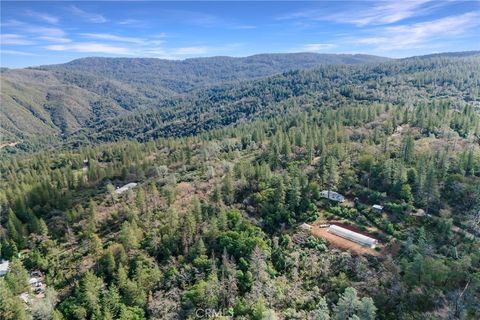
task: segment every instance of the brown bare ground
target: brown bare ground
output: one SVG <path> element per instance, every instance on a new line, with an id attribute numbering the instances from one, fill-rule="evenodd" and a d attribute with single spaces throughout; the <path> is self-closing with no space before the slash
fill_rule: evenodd
<path id="1" fill-rule="evenodd" d="M 204 200 L 208 199 L 208 195 L 212 186 L 209 182 L 199 182 L 194 184 L 187 182 L 180 182 L 176 187 L 176 195 L 175 206 L 178 212 L 185 212 L 190 209 L 190 206 L 194 198 L 200 200 Z"/>
<path id="2" fill-rule="evenodd" d="M 187 210 L 195 195 L 195 189 L 193 185 L 191 183 L 187 182 L 180 182 L 176 187 L 176 193 L 175 206 L 177 211 L 180 212 L 184 212 Z"/>
<path id="3" fill-rule="evenodd" d="M 20 143 L 18 142 L 10 142 L 8 143 L 0 144 L 0 149 L 1 149 L 5 147 L 9 147 L 7 146 L 13 147 L 18 144 Z"/>
<path id="4" fill-rule="evenodd" d="M 375 256 L 379 256 L 380 253 L 370 248 L 366 247 L 333 234 L 328 232 L 326 228 L 321 228 L 316 226 L 312 226 L 311 232 L 314 236 L 322 238 L 328 241 L 330 245 L 343 250 L 349 251 L 355 254 L 362 255 L 366 254 Z"/>

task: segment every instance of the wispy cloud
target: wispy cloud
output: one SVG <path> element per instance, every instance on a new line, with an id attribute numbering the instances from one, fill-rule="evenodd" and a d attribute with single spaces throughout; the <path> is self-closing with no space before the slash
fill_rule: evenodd
<path id="1" fill-rule="evenodd" d="M 175 49 L 172 51 L 173 55 L 204 55 L 208 53 L 209 51 L 209 49 L 207 47 L 203 46 L 193 46 L 191 47 L 184 47 Z"/>
<path id="2" fill-rule="evenodd" d="M 354 24 L 358 26 L 391 24 L 397 22 L 413 17 L 423 15 L 429 12 L 433 9 L 439 6 L 445 5 L 445 2 L 430 0 L 409 0 L 407 1 L 368 1 L 351 3 L 347 9 L 337 13 L 332 13 L 328 11 L 324 7 L 317 9 L 308 9 L 292 13 L 278 17 L 278 20 L 299 20 L 322 21 L 332 21 L 338 23 Z"/>
<path id="3" fill-rule="evenodd" d="M 159 13 L 159 18 L 174 22 L 181 21 L 186 24 L 192 25 L 204 28 L 223 28 L 237 30 L 241 30 L 254 29 L 258 26 L 232 19 L 228 19 L 223 16 L 203 12 L 188 10 L 183 10 L 177 9 L 175 10 L 166 10 Z"/>
<path id="4" fill-rule="evenodd" d="M 2 34 L 2 44 L 7 45 L 32 45 L 37 43 L 32 40 L 38 40 L 57 43 L 65 43 L 73 41 L 67 38 L 67 34 L 63 29 L 55 27 L 47 27 L 26 23 L 16 20 L 11 20 L 6 22 L 7 25 L 14 30 L 15 34 Z"/>
<path id="5" fill-rule="evenodd" d="M 40 36 L 35 39 L 37 39 L 49 42 L 58 43 L 68 43 L 72 42 L 72 40 L 68 38 L 64 37 L 60 37 L 44 36 Z"/>
<path id="6" fill-rule="evenodd" d="M 5 50 L 1 49 L 0 52 L 0 54 L 16 55 L 23 56 L 36 56 L 38 55 L 30 52 L 27 52 L 15 50 Z"/>
<path id="7" fill-rule="evenodd" d="M 162 47 L 151 47 L 153 48 L 148 48 L 145 50 L 143 55 L 145 56 L 157 58 L 162 59 L 170 59 L 172 60 L 179 59 L 178 56 L 175 56 L 169 52 L 168 51 L 168 50 Z"/>
<path id="8" fill-rule="evenodd" d="M 179 19 L 183 21 L 188 24 L 204 27 L 216 27 L 222 25 L 226 23 L 223 19 L 214 15 L 201 12 L 186 10 L 165 10 L 164 13 L 166 18 L 175 20 Z"/>
<path id="9" fill-rule="evenodd" d="M 131 48 L 132 47 L 114 45 L 97 42 L 79 42 L 75 43 L 63 44 L 48 45 L 44 47 L 46 50 L 53 51 L 78 52 L 83 53 L 90 53 L 114 55 L 126 55 L 135 56 L 154 57 L 166 59 L 181 59 L 193 56 L 200 56 L 208 54 L 210 52 L 210 48 L 205 46 L 196 46 L 172 48 L 160 47 L 153 47 L 147 46 Z"/>
<path id="10" fill-rule="evenodd" d="M 18 20 L 14 19 L 10 19 L 3 22 L 1 22 L 0 25 L 3 27 L 17 27 L 23 25 L 24 25 L 24 23 Z"/>
<path id="11" fill-rule="evenodd" d="M 28 33 L 35 34 L 46 37 L 54 37 L 61 38 L 66 36 L 66 32 L 63 30 L 59 28 L 48 27 L 44 27 L 35 25 L 24 24 L 26 25 L 20 29 L 24 32 Z"/>
<path id="12" fill-rule="evenodd" d="M 136 52 L 135 55 L 147 56 L 152 57 L 163 59 L 168 59 L 175 60 L 195 57 L 204 56 L 208 56 L 213 54 L 218 55 L 227 54 L 231 55 L 238 52 L 244 44 L 242 43 L 229 43 L 218 46 L 196 45 L 185 47 L 163 47 L 163 46 L 148 48 L 141 49 L 141 52 Z"/>
<path id="13" fill-rule="evenodd" d="M 111 54 L 118 55 L 128 55 L 133 54 L 129 48 L 111 45 L 102 43 L 92 42 L 83 42 L 79 43 L 63 44 L 53 45 L 49 45 L 44 48 L 52 51 L 65 51 L 87 53 Z"/>
<path id="14" fill-rule="evenodd" d="M 248 30 L 255 29 L 258 27 L 254 25 L 235 25 L 237 26 L 233 26 L 232 29 L 241 30 Z"/>
<path id="15" fill-rule="evenodd" d="M 374 36 L 362 38 L 354 41 L 358 44 L 367 45 L 372 45 L 385 51 L 401 49 L 406 49 L 425 44 L 440 37 L 444 40 L 450 37 L 461 35 L 476 27 L 480 26 L 480 12 L 471 12 L 465 14 L 438 19 L 426 22 L 387 27 L 380 29 L 374 31 Z"/>
<path id="16" fill-rule="evenodd" d="M 331 49 L 336 47 L 336 45 L 331 43 L 310 43 L 312 44 L 307 44 L 302 47 L 301 51 L 314 52 L 321 52 L 326 50 Z"/>
<path id="17" fill-rule="evenodd" d="M 145 39 L 136 37 L 118 36 L 118 35 L 103 33 L 81 33 L 80 35 L 83 37 L 91 39 L 103 40 L 120 42 L 129 43 L 141 44 L 145 43 Z"/>
<path id="18" fill-rule="evenodd" d="M 348 11 L 341 13 L 328 16 L 327 19 L 332 20 L 336 22 L 353 24 L 361 26 L 370 25 L 376 25 L 389 24 L 401 21 L 411 17 L 418 16 L 426 13 L 434 7 L 438 6 L 439 3 L 432 0 L 411 0 L 407 1 L 383 1 L 376 3 L 373 7 L 369 7 L 364 10 L 354 11 Z"/>
<path id="19" fill-rule="evenodd" d="M 96 13 L 89 12 L 85 11 L 74 5 L 72 5 L 68 7 L 71 12 L 76 15 L 92 23 L 104 23 L 108 21 L 103 15 Z"/>
<path id="20" fill-rule="evenodd" d="M 16 34 L 0 34 L 0 41 L 1 45 L 31 45 L 36 43 L 26 38 L 22 35 Z"/>
<path id="21" fill-rule="evenodd" d="M 59 22 L 59 18 L 56 17 L 49 14 L 38 12 L 30 10 L 25 11 L 25 15 L 32 17 L 38 20 L 52 24 L 56 24 Z"/>
<path id="22" fill-rule="evenodd" d="M 163 32 L 162 32 L 148 37 L 148 44 L 151 46 L 160 46 L 166 43 L 167 34 Z"/>
<path id="23" fill-rule="evenodd" d="M 142 23 L 142 21 L 141 20 L 133 19 L 126 19 L 124 20 L 118 21 L 117 23 L 121 25 L 130 25 Z"/>

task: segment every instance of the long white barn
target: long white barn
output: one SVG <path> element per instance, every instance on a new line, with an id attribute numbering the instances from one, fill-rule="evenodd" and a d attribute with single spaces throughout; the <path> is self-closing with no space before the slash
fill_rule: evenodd
<path id="1" fill-rule="evenodd" d="M 328 232 L 332 233 L 341 237 L 360 244 L 371 248 L 375 248 L 379 241 L 375 239 L 358 233 L 336 225 L 330 225 Z"/>
<path id="2" fill-rule="evenodd" d="M 136 185 L 137 187 L 137 183 L 129 183 L 121 187 L 116 189 L 115 192 L 117 194 L 121 194 L 135 187 Z"/>

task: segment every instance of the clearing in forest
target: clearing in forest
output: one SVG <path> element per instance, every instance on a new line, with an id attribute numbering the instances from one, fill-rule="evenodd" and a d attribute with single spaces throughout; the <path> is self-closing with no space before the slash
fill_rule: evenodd
<path id="1" fill-rule="evenodd" d="M 361 255 L 366 254 L 375 256 L 379 256 L 380 252 L 370 248 L 364 246 L 336 235 L 328 232 L 328 228 L 323 228 L 313 225 L 310 231 L 314 236 L 322 238 L 328 241 L 329 244 L 340 249 L 349 251 L 356 254 Z"/>

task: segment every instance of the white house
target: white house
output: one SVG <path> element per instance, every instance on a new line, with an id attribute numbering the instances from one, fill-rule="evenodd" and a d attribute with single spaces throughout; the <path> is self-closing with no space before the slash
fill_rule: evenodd
<path id="1" fill-rule="evenodd" d="M 358 233 L 342 227 L 335 225 L 330 225 L 328 232 L 339 236 L 346 239 L 360 244 L 371 248 L 375 248 L 379 241 L 375 239 Z"/>
<path id="2" fill-rule="evenodd" d="M 338 202 L 342 202 L 341 203 L 345 201 L 345 197 L 342 195 L 336 192 L 328 190 L 324 190 L 320 192 L 320 196 L 327 199 Z"/>
<path id="3" fill-rule="evenodd" d="M 121 187 L 116 189 L 115 192 L 117 194 L 121 194 L 137 186 L 137 183 L 129 183 Z"/>
<path id="4" fill-rule="evenodd" d="M 376 204 L 372 206 L 372 207 L 376 213 L 381 213 L 383 209 L 383 206 Z"/>
<path id="5" fill-rule="evenodd" d="M 0 263 L 0 276 L 2 276 L 6 274 L 9 270 L 10 262 L 7 260 L 1 260 Z"/>

